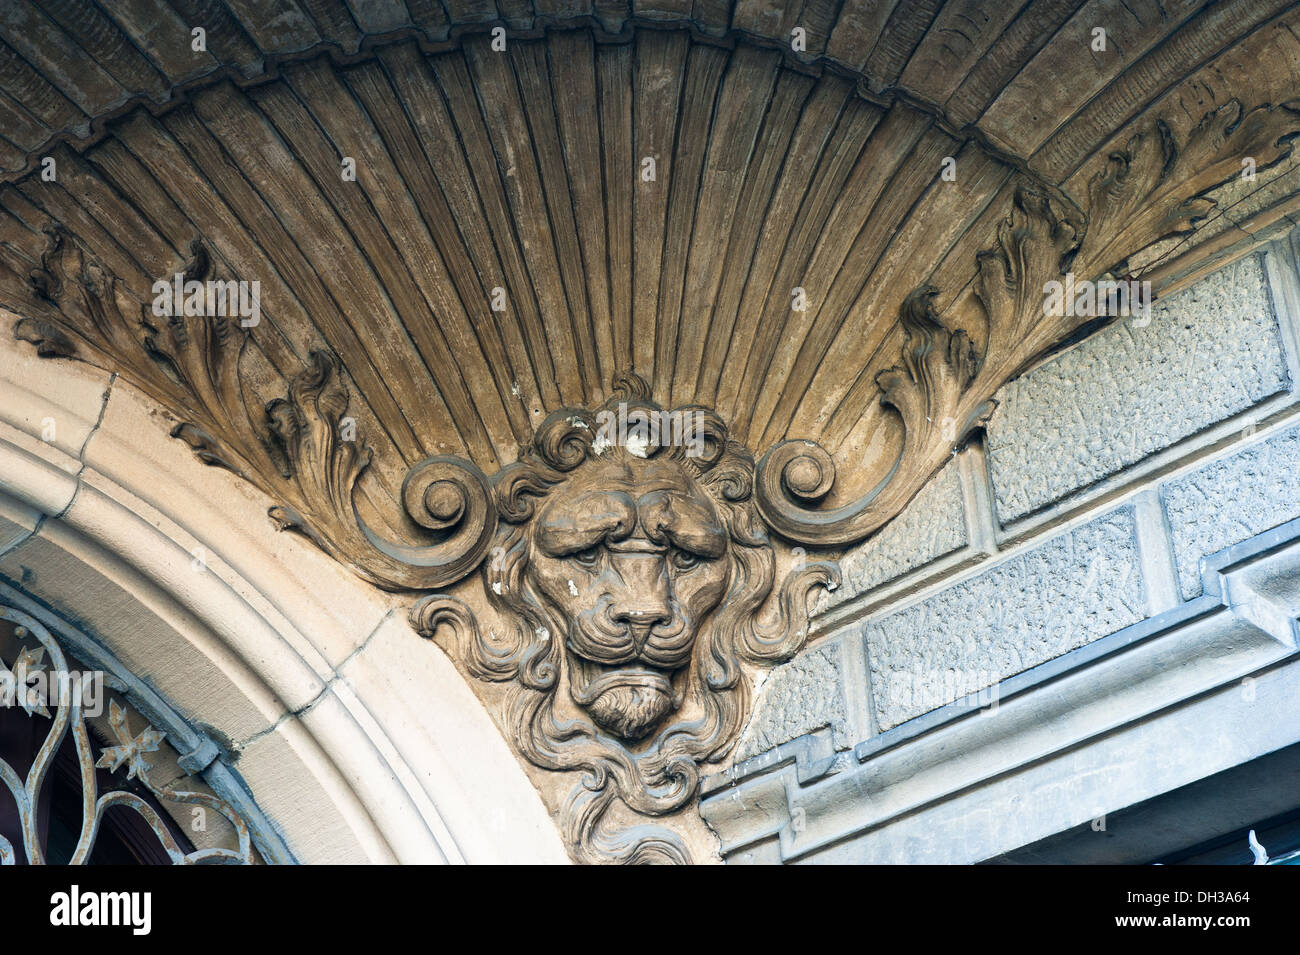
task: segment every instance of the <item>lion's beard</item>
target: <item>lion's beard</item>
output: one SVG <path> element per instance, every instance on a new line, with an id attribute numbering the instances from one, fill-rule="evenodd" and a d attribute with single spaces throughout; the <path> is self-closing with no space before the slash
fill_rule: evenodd
<path id="1" fill-rule="evenodd" d="M 587 711 L 598 724 L 611 733 L 628 740 L 638 740 L 645 736 L 675 705 L 671 694 L 656 686 L 613 686 L 599 694 L 587 707 Z"/>
<path id="2" fill-rule="evenodd" d="M 680 705 L 681 699 L 674 691 L 670 677 L 665 673 L 639 668 L 608 668 L 573 656 L 570 680 L 570 693 L 575 702 L 579 703 L 599 726 L 625 740 L 637 740 L 646 736 L 663 717 Z"/>

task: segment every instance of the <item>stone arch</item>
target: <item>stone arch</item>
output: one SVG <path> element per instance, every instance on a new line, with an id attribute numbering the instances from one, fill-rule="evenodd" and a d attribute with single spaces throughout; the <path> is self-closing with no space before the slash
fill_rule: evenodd
<path id="1" fill-rule="evenodd" d="M 42 362 L 5 342 L 0 400 L 0 577 L 37 607 L 47 607 L 92 634 L 130 669 L 216 740 L 298 860 L 308 862 L 561 861 L 565 854 L 539 800 L 482 707 L 435 645 L 410 642 L 406 621 L 391 600 L 349 576 L 304 542 L 276 533 L 265 516 L 266 505 L 230 476 L 204 467 L 167 439 L 145 400 L 119 380 L 83 367 Z M 401 672 L 393 672 L 387 648 L 401 638 Z M 417 680 L 424 688 L 417 696 L 402 687 Z"/>

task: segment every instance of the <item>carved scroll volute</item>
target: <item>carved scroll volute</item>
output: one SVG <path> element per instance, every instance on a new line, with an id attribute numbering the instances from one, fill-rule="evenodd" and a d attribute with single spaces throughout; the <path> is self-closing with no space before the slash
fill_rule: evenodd
<path id="1" fill-rule="evenodd" d="M 870 492 L 839 507 L 820 507 L 834 485 L 836 474 L 832 455 L 810 441 L 787 441 L 773 447 L 758 464 L 755 499 L 764 518 L 776 531 L 793 540 L 819 546 L 840 546 L 863 539 L 897 515 L 928 479 L 993 413 L 992 396 L 1035 342 L 1055 342 L 1055 331 L 1044 329 L 1042 277 L 1058 274 L 1063 260 L 1076 246 L 1077 222 L 1064 203 L 1025 186 L 1016 191 L 1011 215 L 999 225 L 998 245 L 980 254 L 976 294 L 989 316 L 989 345 L 981 357 L 964 331 L 947 328 L 933 310 L 934 286 L 924 286 L 908 295 L 899 314 L 904 336 L 901 364 L 877 375 L 882 403 L 898 412 L 904 427 L 902 447 L 887 473 Z"/>
<path id="2" fill-rule="evenodd" d="M 382 573 L 379 584 L 389 589 L 396 587 L 423 591 L 445 586 L 457 581 L 476 570 L 486 556 L 497 527 L 497 514 L 489 480 L 478 467 L 466 459 L 445 455 L 427 458 L 410 469 L 403 483 L 402 498 L 406 513 L 419 525 L 440 535 L 442 539 L 435 544 L 410 545 L 386 541 L 368 527 L 360 515 L 355 515 L 355 526 L 360 529 L 368 546 L 365 574 Z"/>
<path id="3" fill-rule="evenodd" d="M 878 375 L 882 403 L 898 411 L 904 430 L 901 450 L 883 478 L 864 495 L 831 507 L 837 474 L 832 454 L 811 441 L 791 440 L 772 447 L 759 462 L 756 481 L 756 503 L 766 522 L 789 540 L 817 546 L 841 546 L 861 541 L 893 518 L 994 410 L 993 394 L 1034 359 L 1067 338 L 1086 318 L 1056 314 L 1044 308 L 1045 286 L 1068 270 L 1089 281 L 1162 238 L 1187 232 L 1215 206 L 1203 194 L 1240 172 L 1243 157 L 1250 157 L 1261 170 L 1287 157 L 1300 131 L 1300 100 L 1276 106 L 1264 105 L 1245 113 L 1235 100 L 1206 115 L 1181 145 L 1163 121 L 1132 137 L 1089 182 L 1087 219 L 1078 214 L 1065 198 L 1025 184 L 1016 191 L 1010 215 L 999 225 L 997 244 L 979 254 L 975 292 L 986 318 L 987 344 L 979 355 L 951 316 L 936 316 L 929 305 L 934 290 L 927 286 L 913 292 L 902 305 L 900 320 L 904 333 L 902 364 Z"/>
<path id="4" fill-rule="evenodd" d="M 978 369 L 976 355 L 965 332 L 949 332 L 935 318 L 929 301 L 938 291 L 929 285 L 910 294 L 903 307 L 904 364 L 881 373 L 877 380 L 882 390 L 882 402 L 898 411 L 905 424 L 903 446 L 889 474 L 869 493 L 843 507 L 818 509 L 835 482 L 836 472 L 832 456 L 814 442 L 794 440 L 775 445 L 757 464 L 756 501 L 764 520 L 779 533 L 791 539 L 821 546 L 835 546 L 862 538 L 897 514 L 923 483 L 908 478 L 915 470 L 929 476 L 950 453 L 958 434 L 965 435 L 985 421 L 994 408 L 992 402 L 965 403 Z"/>
<path id="5" fill-rule="evenodd" d="M 472 572 L 480 563 L 495 532 L 497 517 L 488 479 L 473 462 L 450 456 L 434 456 L 412 467 L 402 488 L 402 515 L 414 523 L 426 539 L 415 545 L 388 541 L 365 524 L 353 504 L 357 485 L 371 461 L 371 451 L 346 418 L 349 396 L 338 358 L 323 349 L 310 353 L 310 366 L 287 381 L 286 396 L 261 407 L 249 407 L 240 377 L 240 361 L 250 343 L 250 330 L 228 315 L 156 315 L 146 295 L 134 293 L 102 265 L 91 259 L 61 225 L 48 226 L 39 255 L 23 262 L 17 249 L 4 250 L 10 268 L 27 271 L 28 298 L 4 304 L 24 315 L 14 326 L 15 337 L 34 343 L 43 357 L 82 357 L 118 372 L 145 388 L 181 420 L 171 433 L 186 442 L 204 463 L 230 469 L 280 502 L 269 513 L 280 528 L 297 530 L 366 579 L 385 589 L 427 590 L 448 585 Z M 190 243 L 188 258 L 176 265 L 181 282 L 226 281 L 201 239 Z"/>
<path id="6" fill-rule="evenodd" d="M 404 480 L 401 498 L 404 514 L 436 538 L 433 543 L 411 544 L 389 541 L 369 527 L 356 510 L 354 499 L 357 483 L 372 459 L 371 450 L 343 424 L 349 396 L 341 381 L 337 360 L 326 352 L 312 353 L 313 367 L 292 380 L 287 398 L 271 402 L 267 407 L 268 432 L 274 456 L 285 462 L 290 479 L 281 485 L 281 499 L 287 503 L 271 508 L 270 515 L 280 528 L 300 531 L 366 579 L 385 589 L 427 590 L 449 585 L 472 572 L 484 558 L 496 528 L 497 514 L 488 479 L 473 462 L 449 455 L 431 457 L 411 467 Z"/>

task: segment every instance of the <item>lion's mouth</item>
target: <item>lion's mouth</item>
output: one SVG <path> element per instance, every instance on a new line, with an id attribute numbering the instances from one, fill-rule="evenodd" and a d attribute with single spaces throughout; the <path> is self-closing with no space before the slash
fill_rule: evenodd
<path id="1" fill-rule="evenodd" d="M 682 693 L 674 688 L 671 673 L 637 666 L 613 667 L 573 657 L 569 684 L 570 695 L 602 728 L 626 740 L 637 740 L 648 734 L 664 716 L 681 706 Z"/>
<path id="2" fill-rule="evenodd" d="M 593 619 L 579 618 L 568 639 L 569 647 L 576 655 L 589 662 L 607 667 L 632 665 L 628 672 L 643 671 L 652 672 L 677 669 L 689 660 L 695 640 L 695 630 L 680 613 L 674 614 L 672 623 L 667 625 L 655 623 L 614 625 L 593 614 Z"/>
<path id="3" fill-rule="evenodd" d="M 575 669 L 579 670 L 583 679 L 580 685 L 578 680 L 571 680 L 571 691 L 574 701 L 586 707 L 602 694 L 614 688 L 625 687 L 643 688 L 661 693 L 670 697 L 674 695 L 671 681 L 664 673 L 644 668 L 624 668 L 606 669 L 599 664 L 594 664 L 589 661 L 582 661 Z M 591 670 L 598 671 L 592 675 Z"/>

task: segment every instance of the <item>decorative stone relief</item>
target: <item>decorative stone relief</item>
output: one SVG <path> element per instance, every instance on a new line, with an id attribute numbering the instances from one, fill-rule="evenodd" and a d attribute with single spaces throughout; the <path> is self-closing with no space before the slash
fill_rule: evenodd
<path id="1" fill-rule="evenodd" d="M 386 511 L 386 529 L 372 527 L 357 500 L 374 455 L 346 414 L 351 398 L 339 357 L 318 347 L 273 401 L 261 401 L 240 368 L 253 333 L 228 319 L 158 318 L 145 296 L 95 261 L 66 226 L 49 226 L 41 250 L 1 249 L 9 274 L 25 276 L 25 288 L 2 287 L 5 303 L 23 315 L 14 332 L 44 355 L 83 357 L 131 378 L 183 421 L 173 430 L 204 462 L 230 469 L 275 499 L 270 515 L 281 528 L 297 530 L 378 587 L 422 593 L 410 616 L 418 631 L 443 642 L 468 675 L 509 687 L 497 718 L 522 758 L 541 770 L 582 774 L 558 811 L 572 854 L 581 861 L 689 861 L 687 846 L 664 824 L 613 825 L 614 817 L 667 818 L 696 799 L 701 764 L 726 760 L 748 713 L 749 666 L 786 659 L 807 640 L 809 592 L 837 583 L 837 568 L 787 548 L 802 544 L 830 557 L 887 524 L 992 414 L 996 390 L 1097 316 L 1057 315 L 1043 305 L 1046 284 L 1064 277 L 1121 274 L 1125 257 L 1191 225 L 1211 208 L 1200 196 L 1235 173 L 1246 153 L 1263 169 L 1285 157 L 1300 125 L 1294 104 L 1244 111 L 1234 102 L 1208 115 L 1182 144 L 1158 121 L 1114 155 L 1090 184 L 1084 210 L 1054 187 L 1022 176 L 993 243 L 970 263 L 972 292 L 937 310 L 937 287 L 923 283 L 879 323 L 899 332 L 891 366 L 874 377 L 880 403 L 896 412 L 902 443 L 873 490 L 849 501 L 837 486 L 835 460 L 811 435 L 775 444 L 757 461 L 710 408 L 684 404 L 665 412 L 637 375 L 619 375 L 611 399 L 593 407 L 551 407 L 511 462 L 491 476 L 464 456 L 434 455 L 410 466 L 395 501 L 371 481 L 365 498 Z M 197 238 L 181 268 L 184 281 L 231 281 Z M 654 430 L 663 416 L 691 415 L 702 423 L 701 448 L 689 449 Z M 609 441 L 602 430 L 615 413 L 632 423 L 631 440 Z M 488 606 L 504 620 L 504 634 L 480 628 L 477 617 Z M 780 581 L 776 569 L 788 555 L 793 569 Z M 469 575 L 481 570 L 481 592 Z"/>
<path id="2" fill-rule="evenodd" d="M 696 414 L 703 425 L 701 455 L 695 456 L 654 434 L 648 423 L 662 414 L 640 379 L 625 375 L 616 396 L 595 412 L 571 409 L 548 416 L 531 445 L 492 481 L 497 510 L 502 519 L 482 573 L 488 599 L 508 620 L 505 636 L 481 632 L 468 605 L 453 597 L 433 594 L 416 604 L 410 616 L 418 631 L 433 637 L 443 623 L 454 633 L 450 650 L 476 678 L 512 683 L 505 714 L 506 732 L 530 763 L 547 769 L 584 772 L 560 814 L 565 836 L 580 861 L 690 861 L 685 845 L 668 829 L 643 826 L 615 833 L 602 828 L 602 818 L 616 798 L 639 814 L 662 817 L 695 799 L 702 765 L 729 752 L 747 715 L 748 681 L 740 661 L 763 663 L 787 658 L 803 645 L 808 629 L 807 599 L 814 586 L 835 586 L 839 573 L 832 563 L 812 563 L 796 569 L 778 586 L 774 548 L 752 505 L 753 462 L 716 416 L 702 409 L 674 409 L 671 415 Z M 604 444 L 599 418 L 630 407 L 632 435 L 626 442 Z M 760 613 L 775 594 L 775 617 L 765 624 Z"/>
<path id="3" fill-rule="evenodd" d="M 877 376 L 882 402 L 900 414 L 905 432 L 902 447 L 883 480 L 861 498 L 827 507 L 837 476 L 832 456 L 810 440 L 787 440 L 770 449 L 759 462 L 756 494 L 760 511 L 778 533 L 802 543 L 830 546 L 860 541 L 894 517 L 941 465 L 994 412 L 993 394 L 1040 355 L 1107 310 L 1094 308 L 1085 315 L 1057 314 L 1045 307 L 1046 283 L 1076 276 L 1089 281 L 1120 272 L 1126 257 L 1167 236 L 1187 233 L 1215 207 L 1203 194 L 1239 171 L 1241 156 L 1253 156 L 1259 166 L 1271 166 L 1290 154 L 1292 140 L 1300 134 L 1300 101 L 1246 111 L 1236 100 L 1206 115 L 1182 144 L 1161 119 L 1130 140 L 1089 183 L 1085 215 L 1064 197 L 1026 183 L 1017 192 L 1012 214 L 999 225 L 997 245 L 980 253 L 974 300 L 962 299 L 951 315 L 935 315 L 931 302 L 938 289 L 928 286 L 914 290 L 903 305 L 900 320 L 906 335 L 901 364 Z M 977 350 L 965 330 L 983 325 L 989 330 L 986 346 Z"/>

